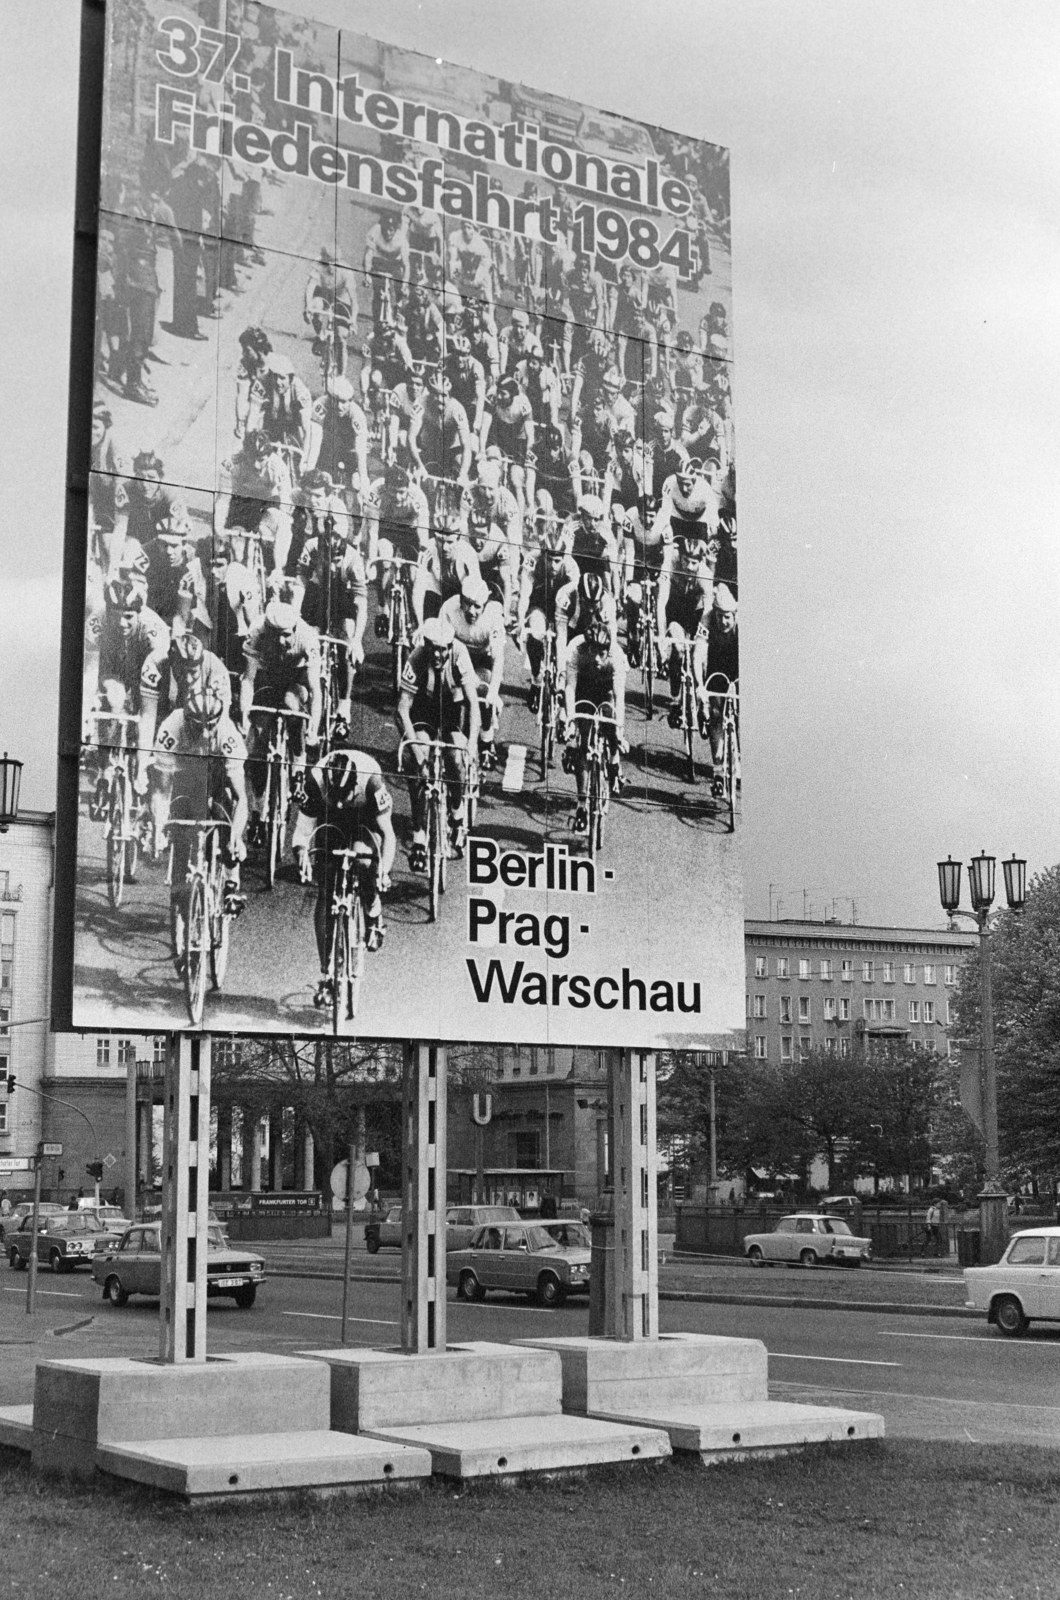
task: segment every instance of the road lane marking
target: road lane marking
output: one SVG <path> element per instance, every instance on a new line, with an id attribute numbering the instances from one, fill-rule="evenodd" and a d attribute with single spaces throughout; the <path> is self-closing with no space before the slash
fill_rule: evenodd
<path id="1" fill-rule="evenodd" d="M 789 1382 L 776 1385 L 787 1389 L 871 1399 L 899 1399 L 920 1402 L 929 1402 L 938 1405 L 1002 1411 L 1009 1413 L 1023 1411 L 1035 1414 L 1056 1412 L 1060 1416 L 1060 1406 L 1048 1406 L 1028 1401 L 989 1401 L 891 1390 L 879 1391 L 855 1389 L 837 1389 L 814 1384 Z"/>
<path id="2" fill-rule="evenodd" d="M 65 1297 L 82 1299 L 83 1297 L 78 1291 L 49 1291 L 41 1289 L 36 1289 L 37 1296 Z M 24 1287 L 11 1287 L 5 1286 L 5 1292 L 24 1295 L 26 1291 Z"/>
<path id="3" fill-rule="evenodd" d="M 768 1354 L 770 1359 L 774 1358 L 842 1364 L 866 1365 L 876 1367 L 900 1368 L 903 1364 L 889 1361 L 867 1360 L 855 1358 L 832 1357 L 812 1355 L 800 1355 L 769 1350 Z"/>
<path id="4" fill-rule="evenodd" d="M 523 786 L 527 747 L 522 745 L 512 744 L 508 746 L 506 763 L 502 779 L 502 792 L 520 793 Z"/>
<path id="5" fill-rule="evenodd" d="M 946 1335 L 931 1333 L 915 1333 L 896 1330 L 879 1330 L 880 1336 L 898 1337 L 982 1343 L 986 1339 L 986 1335 Z M 1026 1346 L 1023 1348 L 1033 1348 L 1033 1346 Z M 988 1342 L 993 1343 L 992 1337 Z"/>
<path id="6" fill-rule="evenodd" d="M 323 1314 L 284 1310 L 281 1314 L 288 1316 L 306 1318 L 316 1320 L 337 1320 L 341 1322 L 342 1318 L 340 1314 Z M 398 1321 L 391 1320 L 348 1317 L 347 1322 L 360 1323 L 391 1327 L 396 1327 L 400 1325 Z"/>

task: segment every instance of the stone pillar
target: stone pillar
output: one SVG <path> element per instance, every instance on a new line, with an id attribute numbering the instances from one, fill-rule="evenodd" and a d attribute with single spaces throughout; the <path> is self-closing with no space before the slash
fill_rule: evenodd
<path id="1" fill-rule="evenodd" d="M 315 1145 L 313 1135 L 307 1125 L 303 1128 L 302 1145 L 302 1181 L 301 1186 L 303 1190 L 310 1190 L 314 1189 Z"/>
<path id="2" fill-rule="evenodd" d="M 137 1186 L 138 1172 L 137 1149 L 138 1123 L 137 1092 L 137 1064 L 134 1058 L 126 1061 L 124 1152 L 123 1180 L 125 1195 L 124 1213 L 134 1222 L 137 1217 Z"/>
<path id="3" fill-rule="evenodd" d="M 145 1192 L 149 1192 L 153 1182 L 153 1103 L 151 1098 L 138 1103 L 138 1114 L 139 1128 L 138 1171 L 141 1184 Z M 148 1085 L 147 1094 L 153 1095 L 153 1085 Z"/>
<path id="4" fill-rule="evenodd" d="M 269 1114 L 269 1188 L 275 1193 L 283 1190 L 283 1116 L 282 1109 L 272 1109 Z"/>
<path id="5" fill-rule="evenodd" d="M 229 1192 L 232 1186 L 232 1166 L 231 1133 L 232 1116 L 231 1106 L 218 1106 L 217 1119 L 217 1161 L 218 1191 Z"/>
<path id="6" fill-rule="evenodd" d="M 612 1056 L 610 1070 L 610 1103 L 614 1145 L 611 1160 L 614 1200 L 612 1249 L 608 1257 L 609 1281 L 606 1287 L 606 1313 L 609 1335 L 625 1342 L 658 1338 L 656 1094 L 654 1053 L 623 1051 Z"/>
<path id="7" fill-rule="evenodd" d="M 244 1169 L 249 1190 L 253 1193 L 260 1193 L 262 1188 L 261 1163 L 261 1118 L 257 1111 L 244 1108 Z"/>
<path id="8" fill-rule="evenodd" d="M 402 1200 L 403 1210 L 401 1348 L 406 1353 L 446 1352 L 446 1273 L 445 1226 L 447 1138 L 446 1049 L 412 1042 L 406 1046 L 403 1080 L 402 1159 Z"/>
<path id="9" fill-rule="evenodd" d="M 209 1203 L 210 1077 L 210 1039 L 208 1035 L 173 1035 L 170 1039 L 165 1081 L 161 1301 L 160 1307 L 159 1358 L 165 1364 L 206 1363 L 207 1260 Z"/>

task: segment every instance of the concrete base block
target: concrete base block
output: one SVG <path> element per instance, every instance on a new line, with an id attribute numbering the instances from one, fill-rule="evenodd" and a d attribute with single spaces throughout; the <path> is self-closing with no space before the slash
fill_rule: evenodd
<path id="1" fill-rule="evenodd" d="M 665 1429 L 674 1451 L 696 1452 L 707 1462 L 751 1454 L 774 1453 L 824 1442 L 849 1442 L 884 1436 L 884 1419 L 879 1415 L 818 1406 L 766 1400 L 762 1401 L 701 1406 L 654 1408 L 649 1416 L 608 1414 L 607 1420 L 617 1420 Z"/>
<path id="2" fill-rule="evenodd" d="M 205 1363 L 170 1365 L 125 1358 L 40 1362 L 36 1369 L 32 1455 L 34 1467 L 85 1477 L 95 1473 L 97 1444 L 132 1444 L 157 1439 L 327 1431 L 330 1412 L 329 1373 L 323 1364 L 263 1353 L 238 1353 L 208 1359 Z"/>
<path id="3" fill-rule="evenodd" d="M 331 1374 L 331 1427 L 353 1433 L 361 1433 L 421 1424 L 494 1420 L 508 1417 L 557 1416 L 562 1412 L 560 1360 L 554 1352 L 482 1341 L 470 1341 L 430 1354 L 403 1354 L 400 1350 L 336 1349 L 300 1352 L 310 1359 L 327 1364 Z"/>
<path id="4" fill-rule="evenodd" d="M 272 1434 L 250 1434 L 193 1438 L 165 1438 L 98 1446 L 96 1458 L 100 1470 L 192 1499 L 255 1493 L 370 1485 L 426 1478 L 431 1472 L 431 1457 L 425 1449 L 322 1430 Z"/>
<path id="5" fill-rule="evenodd" d="M 764 1401 L 768 1394 L 767 1351 L 759 1340 L 691 1334 L 663 1334 L 656 1340 L 629 1342 L 587 1337 L 538 1338 L 518 1341 L 521 1345 L 556 1351 L 563 1367 L 563 1410 L 576 1414 L 656 1416 L 675 1406 L 692 1409 L 727 1402 Z"/>
<path id="6" fill-rule="evenodd" d="M 29 1452 L 32 1447 L 33 1423 L 33 1407 L 29 1405 L 0 1407 L 0 1445 Z"/>
<path id="7" fill-rule="evenodd" d="M 430 1452 L 434 1474 L 447 1477 L 462 1478 L 579 1468 L 615 1462 L 657 1460 L 671 1455 L 671 1447 L 666 1433 L 654 1428 L 566 1415 L 542 1415 L 393 1428 L 377 1431 L 374 1436 L 421 1447 Z"/>

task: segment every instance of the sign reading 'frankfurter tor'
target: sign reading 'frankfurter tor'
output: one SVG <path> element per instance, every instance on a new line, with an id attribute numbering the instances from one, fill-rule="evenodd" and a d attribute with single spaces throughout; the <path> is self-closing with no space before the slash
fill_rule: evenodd
<path id="1" fill-rule="evenodd" d="M 88 479 L 87 515 L 68 565 L 84 604 L 84 647 L 63 688 L 81 723 L 59 828 L 74 874 L 72 959 L 57 961 L 56 1020 L 77 1029 L 396 1037 L 633 1047 L 731 1048 L 743 1027 L 739 640 L 727 152 L 716 146 L 254 3 L 108 5 L 102 105 L 90 461 L 71 460 L 71 483 Z"/>

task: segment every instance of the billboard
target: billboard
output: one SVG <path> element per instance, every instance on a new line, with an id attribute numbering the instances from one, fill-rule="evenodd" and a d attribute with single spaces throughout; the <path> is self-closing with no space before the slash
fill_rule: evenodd
<path id="1" fill-rule="evenodd" d="M 73 869 L 73 961 L 58 964 L 56 1018 L 77 1029 L 185 1029 L 601 1045 L 726 1047 L 743 1023 L 738 618 L 727 153 L 718 147 L 243 0 L 106 7 L 87 520 L 78 537 L 85 635 L 79 670 L 64 669 L 65 702 L 78 701 L 77 772 L 59 821 Z"/>

